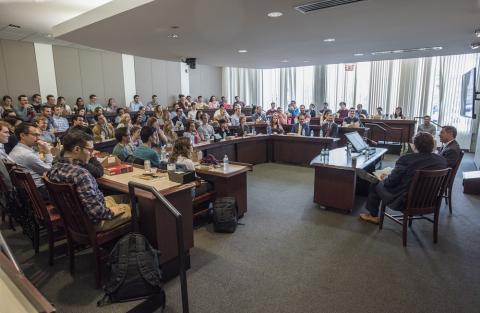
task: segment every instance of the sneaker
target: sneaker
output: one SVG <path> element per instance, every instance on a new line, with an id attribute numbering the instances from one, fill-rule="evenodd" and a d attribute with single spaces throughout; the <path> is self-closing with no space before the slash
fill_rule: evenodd
<path id="1" fill-rule="evenodd" d="M 375 216 L 373 216 L 369 213 L 361 213 L 359 216 L 359 218 L 363 220 L 374 224 L 377 225 L 379 224 L 380 218 Z"/>

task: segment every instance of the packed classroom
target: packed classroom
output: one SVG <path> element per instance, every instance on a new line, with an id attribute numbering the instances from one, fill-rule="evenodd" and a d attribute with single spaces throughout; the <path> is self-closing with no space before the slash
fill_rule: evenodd
<path id="1" fill-rule="evenodd" d="M 82 9 L 83 14 L 49 25 L 59 44 L 0 37 L 0 90 L 1 94 L 0 113 L 0 286 L 3 312 L 476 312 L 480 304 L 478 297 L 480 274 L 475 262 L 480 256 L 480 152 L 478 115 L 480 54 L 444 53 L 441 47 L 414 49 L 415 58 L 400 55 L 411 51 L 376 53 L 362 61 L 339 55 L 326 64 L 318 59 L 307 61 L 309 53 L 294 61 L 284 59 L 274 66 L 260 55 L 247 60 L 240 59 L 251 50 L 239 50 L 231 59 L 220 51 L 217 58 L 187 58 L 177 62 L 167 55 L 149 53 L 149 32 L 142 38 L 140 28 L 131 32 L 148 48 L 127 50 L 118 49 L 110 27 L 126 28 L 123 22 L 168 6 L 160 1 L 147 1 L 128 7 L 116 0 Z M 173 42 L 171 49 L 182 49 L 179 36 L 202 33 L 188 24 L 170 27 L 164 42 Z M 328 0 L 301 6 L 282 0 L 286 10 L 321 10 Z M 24 70 L 33 65 L 33 79 L 12 75 L 13 64 Z M 299 18 L 274 11 L 254 21 Z M 381 13 L 379 5 L 357 0 L 350 8 L 360 10 L 364 4 Z M 327 4 L 340 16 L 347 13 L 348 6 Z M 358 58 L 365 54 L 341 46 L 336 53 L 347 51 Z M 337 38 L 318 39 L 320 45 L 334 45 Z M 8 12 L 13 12 L 17 4 L 0 4 Z M 62 45 L 61 39 L 91 46 Z M 34 12 L 47 3 L 29 4 Z M 59 8 L 61 1 L 53 1 L 52 8 Z M 307 17 L 325 13 L 308 11 Z M 109 74 L 120 68 L 119 78 Z M 99 15 L 121 10 L 109 17 Z"/>

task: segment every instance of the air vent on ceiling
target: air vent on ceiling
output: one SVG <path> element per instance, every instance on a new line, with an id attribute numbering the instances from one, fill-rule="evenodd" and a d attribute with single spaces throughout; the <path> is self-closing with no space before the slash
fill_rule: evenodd
<path id="1" fill-rule="evenodd" d="M 313 2 L 301 5 L 295 7 L 295 9 L 304 14 L 305 14 L 332 7 L 349 4 L 357 2 L 365 1 L 367 0 L 323 0 L 321 1 Z"/>

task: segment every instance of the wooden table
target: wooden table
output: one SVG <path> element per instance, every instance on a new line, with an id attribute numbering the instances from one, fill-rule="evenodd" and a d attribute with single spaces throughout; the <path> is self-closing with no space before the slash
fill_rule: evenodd
<path id="1" fill-rule="evenodd" d="M 141 233 L 145 235 L 150 244 L 161 251 L 160 262 L 162 266 L 163 275 L 165 280 L 172 278 L 178 274 L 178 261 L 175 225 L 175 219 L 167 210 L 165 206 L 150 193 L 142 190 L 136 190 L 140 212 L 139 224 Z M 101 188 L 111 190 L 122 193 L 128 193 L 128 181 L 134 181 L 142 184 L 154 186 L 161 194 L 165 196 L 182 215 L 183 221 L 183 230 L 184 244 L 187 256 L 187 265 L 189 268 L 190 260 L 188 250 L 193 247 L 193 223 L 192 200 L 191 188 L 195 186 L 195 183 L 183 184 L 183 185 L 168 180 L 167 174 L 163 174 L 161 178 L 153 180 L 145 180 L 137 177 L 144 172 L 143 169 L 134 168 L 134 172 L 111 176 L 106 175 L 96 180 Z"/>
<path id="2" fill-rule="evenodd" d="M 238 216 L 241 217 L 247 212 L 247 172 L 252 170 L 251 164 L 231 163 L 227 171 L 224 171 L 223 165 L 218 168 L 214 168 L 210 167 L 207 169 L 198 165 L 196 168 L 196 172 L 199 176 L 213 184 L 218 197 L 232 196 L 236 198 L 238 211 Z"/>
<path id="3" fill-rule="evenodd" d="M 218 160 L 222 160 L 225 154 L 228 156 L 229 160 L 244 163 L 257 164 L 269 162 L 282 162 L 308 165 L 311 159 L 318 154 L 319 154 L 322 148 L 335 148 L 339 138 L 327 138 L 300 136 L 280 135 L 265 135 L 261 134 L 255 136 L 237 137 L 223 141 L 211 143 L 201 143 L 194 146 L 195 150 L 202 151 L 204 155 L 211 154 L 215 156 Z"/>
<path id="4" fill-rule="evenodd" d="M 352 158 L 347 156 L 345 148 L 339 148 L 330 151 L 328 162 L 324 162 L 319 155 L 312 160 L 310 165 L 315 167 L 314 194 L 314 202 L 326 207 L 336 208 L 350 213 L 354 208 L 356 191 L 359 192 L 361 187 L 357 185 L 357 180 L 356 169 L 362 169 L 371 172 L 375 169 L 377 164 L 382 160 L 383 156 L 387 151 L 387 149 L 381 148 L 376 148 L 375 153 L 368 158 L 362 155 L 358 157 L 356 167 L 352 167 Z M 360 182 L 362 184 L 364 193 L 367 185 L 365 181 Z"/>

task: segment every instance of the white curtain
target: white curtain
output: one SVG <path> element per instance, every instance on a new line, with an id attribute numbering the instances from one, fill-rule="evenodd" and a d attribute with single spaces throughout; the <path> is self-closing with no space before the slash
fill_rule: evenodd
<path id="1" fill-rule="evenodd" d="M 284 107 L 292 100 L 296 100 L 299 105 L 320 104 L 326 101 L 333 110 L 338 110 L 338 102 L 345 101 L 349 107 L 361 103 L 372 114 L 377 107 L 382 107 L 385 113 L 392 114 L 397 106 L 401 106 L 405 115 L 411 118 L 428 114 L 441 125 L 452 125 L 458 128 L 458 140 L 462 148 L 471 148 L 472 134 L 477 132 L 478 122 L 460 116 L 461 80 L 463 74 L 475 66 L 480 69 L 480 54 L 459 55 L 425 58 L 363 62 L 351 65 L 341 64 L 320 65 L 304 67 L 258 70 L 224 68 L 223 85 L 224 94 L 230 98 L 238 94 L 250 104 L 260 104 L 267 108 L 272 101 Z M 480 71 L 476 71 L 480 78 Z"/>

